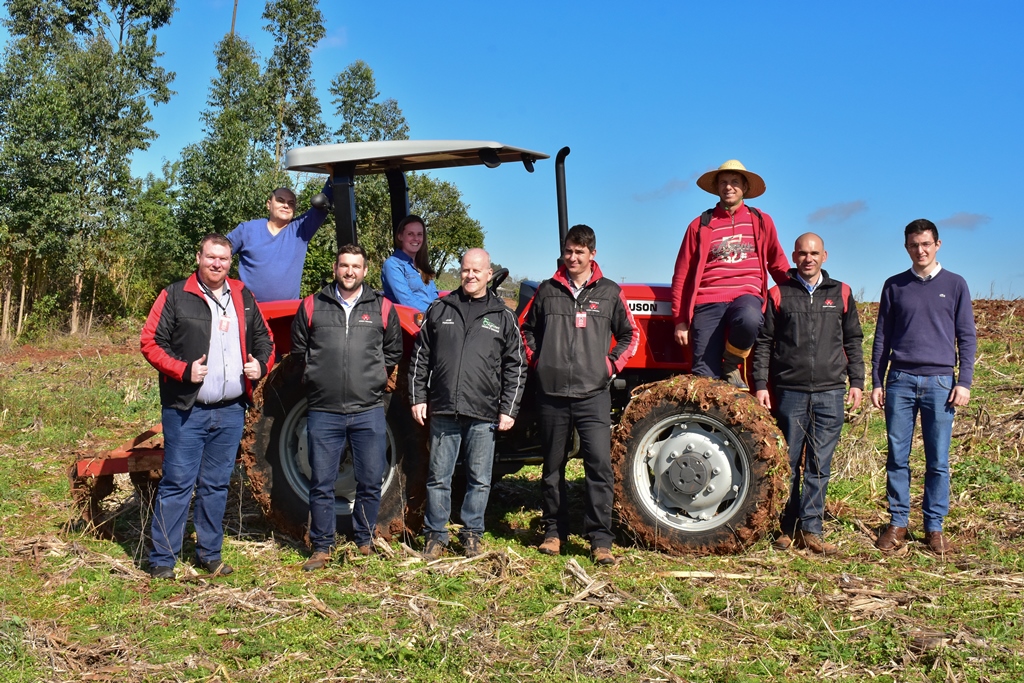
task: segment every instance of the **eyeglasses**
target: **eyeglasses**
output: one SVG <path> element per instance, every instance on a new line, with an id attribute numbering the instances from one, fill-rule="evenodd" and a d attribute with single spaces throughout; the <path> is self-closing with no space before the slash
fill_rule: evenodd
<path id="1" fill-rule="evenodd" d="M 274 198 L 277 203 L 286 205 L 294 209 L 296 206 L 296 201 L 293 199 L 289 200 L 275 195 Z"/>
<path id="2" fill-rule="evenodd" d="M 906 249 L 913 250 L 918 248 L 926 250 L 930 249 L 935 246 L 935 242 L 922 242 L 918 243 L 909 243 L 906 245 Z"/>

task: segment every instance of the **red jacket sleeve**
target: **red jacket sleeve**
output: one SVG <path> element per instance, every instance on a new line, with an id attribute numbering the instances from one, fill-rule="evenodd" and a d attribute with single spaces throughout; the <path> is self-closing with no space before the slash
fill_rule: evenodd
<path id="1" fill-rule="evenodd" d="M 186 381 L 185 374 L 189 368 L 189 363 L 170 355 L 170 332 L 174 325 L 174 316 L 173 307 L 166 306 L 168 294 L 164 288 L 153 305 L 141 334 L 140 341 L 141 352 L 147 361 L 160 372 L 178 381 Z"/>
<path id="2" fill-rule="evenodd" d="M 674 324 L 684 323 L 689 325 L 692 312 L 692 303 L 695 296 L 697 275 L 696 271 L 698 255 L 698 234 L 700 227 L 700 217 L 690 223 L 683 238 L 676 260 L 672 281 L 672 312 Z"/>
<path id="3" fill-rule="evenodd" d="M 779 240 L 773 220 L 769 215 L 763 214 L 766 233 L 765 258 L 765 265 L 768 272 L 776 284 L 785 283 L 789 278 L 788 273 L 790 266 L 787 256 Z M 767 282 L 764 289 L 768 289 Z"/>

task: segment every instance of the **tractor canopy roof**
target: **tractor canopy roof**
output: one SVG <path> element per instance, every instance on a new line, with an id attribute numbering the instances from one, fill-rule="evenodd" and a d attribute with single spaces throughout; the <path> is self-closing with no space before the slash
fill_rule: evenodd
<path id="1" fill-rule="evenodd" d="M 522 162 L 530 171 L 534 161 L 549 158 L 547 154 L 490 141 L 436 140 L 398 140 L 390 141 L 358 142 L 296 148 L 288 151 L 285 160 L 285 167 L 292 171 L 330 174 L 343 169 L 354 175 L 366 175 L 397 171 L 403 172 L 483 164 L 492 168 L 503 162 Z"/>

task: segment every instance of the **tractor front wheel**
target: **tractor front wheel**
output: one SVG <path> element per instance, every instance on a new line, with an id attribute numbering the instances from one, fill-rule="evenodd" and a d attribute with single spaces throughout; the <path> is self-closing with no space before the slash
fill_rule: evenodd
<path id="1" fill-rule="evenodd" d="M 613 449 L 613 464 L 616 471 L 616 505 L 621 522 L 644 544 L 672 554 L 723 554 L 739 552 L 759 539 L 775 524 L 786 484 L 787 460 L 782 436 L 768 412 L 750 395 L 719 381 L 687 375 L 637 388 L 617 428 Z"/>

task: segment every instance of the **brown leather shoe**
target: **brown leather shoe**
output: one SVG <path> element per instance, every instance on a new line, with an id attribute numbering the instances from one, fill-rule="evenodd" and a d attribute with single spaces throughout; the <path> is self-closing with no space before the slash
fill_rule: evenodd
<path id="1" fill-rule="evenodd" d="M 558 555 L 560 552 L 561 542 L 559 537 L 555 536 L 556 537 L 546 537 L 538 547 L 538 551 L 543 554 L 550 555 Z"/>
<path id="2" fill-rule="evenodd" d="M 884 552 L 891 552 L 896 550 L 904 545 L 907 535 L 907 527 L 898 527 L 890 524 L 879 537 L 875 544 L 876 548 Z"/>
<path id="3" fill-rule="evenodd" d="M 617 564 L 617 558 L 612 553 L 611 548 L 599 547 L 592 547 L 591 552 L 592 558 L 595 564 L 609 566 Z"/>
<path id="4" fill-rule="evenodd" d="M 368 556 L 372 554 L 373 550 L 372 545 L 364 545 L 362 546 L 357 546 L 357 550 L 360 555 L 364 556 Z"/>
<path id="5" fill-rule="evenodd" d="M 837 553 L 838 549 L 836 545 L 824 541 L 821 535 L 807 532 L 801 529 L 796 531 L 795 537 L 793 543 L 794 547 L 798 549 L 805 549 L 814 554 L 825 555 L 833 555 Z"/>
<path id="6" fill-rule="evenodd" d="M 934 532 L 925 532 L 924 537 L 924 542 L 928 550 L 938 555 L 948 555 L 956 553 L 955 547 L 946 539 L 942 531 L 936 531 Z"/>
<path id="7" fill-rule="evenodd" d="M 426 540 L 424 550 L 421 554 L 421 557 L 428 562 L 432 562 L 440 559 L 444 552 L 445 546 L 440 540 L 431 538 Z"/>
<path id="8" fill-rule="evenodd" d="M 788 534 L 782 533 L 776 537 L 771 544 L 774 549 L 782 551 L 788 550 L 791 547 L 793 540 Z"/>
<path id="9" fill-rule="evenodd" d="M 322 551 L 315 551 L 302 566 L 303 571 L 309 572 L 323 568 L 330 562 L 330 554 Z"/>

